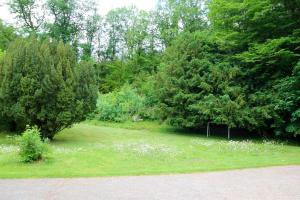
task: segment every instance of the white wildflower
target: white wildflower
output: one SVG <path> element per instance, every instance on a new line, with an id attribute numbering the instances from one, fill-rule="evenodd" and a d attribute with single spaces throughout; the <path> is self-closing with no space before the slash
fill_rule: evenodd
<path id="1" fill-rule="evenodd" d="M 3 153 L 11 153 L 19 151 L 19 147 L 15 145 L 0 145 L 0 152 Z"/>

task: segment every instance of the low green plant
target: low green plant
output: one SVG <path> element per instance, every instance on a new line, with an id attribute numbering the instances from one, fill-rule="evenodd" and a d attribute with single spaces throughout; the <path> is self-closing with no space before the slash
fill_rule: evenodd
<path id="1" fill-rule="evenodd" d="M 298 144 L 294 143 L 270 140 L 264 141 L 257 139 L 246 140 L 242 138 L 235 138 L 229 141 L 222 137 L 214 135 L 207 138 L 205 133 L 201 134 L 201 130 L 196 132 L 186 129 L 177 129 L 167 125 L 156 122 L 146 121 L 136 123 L 128 121 L 124 123 L 111 123 L 94 120 L 93 122 L 78 124 L 69 129 L 64 130 L 58 134 L 54 141 L 49 144 L 51 151 L 51 155 L 56 155 L 50 160 L 33 165 L 21 163 L 16 155 L 17 147 L 8 140 L 5 133 L 0 132 L 0 178 L 47 178 L 80 177 L 89 177 L 131 175 L 142 175 L 202 172 L 260 167 L 286 165 L 300 165 L 300 149 Z"/>
<path id="2" fill-rule="evenodd" d="M 136 120 L 142 118 L 141 114 L 144 109 L 145 105 L 145 98 L 139 94 L 138 94 L 137 90 L 133 88 L 129 85 L 125 84 L 121 89 L 107 94 L 100 94 L 98 99 L 97 108 L 93 116 L 93 118 L 103 121 L 107 121 L 122 122 L 129 120 Z"/>
<path id="3" fill-rule="evenodd" d="M 22 135 L 22 136 L 18 138 L 19 152 L 23 162 L 27 162 L 28 163 L 41 160 L 45 157 L 46 152 L 48 151 L 47 142 L 48 141 L 43 142 L 41 139 L 40 130 L 36 127 L 31 127 L 33 128 L 28 127 Z"/>

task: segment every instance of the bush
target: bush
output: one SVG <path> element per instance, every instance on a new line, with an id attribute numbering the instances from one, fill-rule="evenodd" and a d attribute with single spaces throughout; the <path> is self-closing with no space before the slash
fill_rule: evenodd
<path id="1" fill-rule="evenodd" d="M 137 90 L 126 84 L 118 91 L 116 91 L 106 94 L 100 94 L 98 99 L 97 108 L 95 112 L 93 117 L 99 120 L 106 121 L 122 122 L 124 121 L 131 120 L 135 119 L 136 120 L 143 116 L 141 114 L 145 106 L 145 98 L 138 94 Z"/>
<path id="2" fill-rule="evenodd" d="M 138 92 L 144 96 L 144 104 L 143 109 L 142 109 L 140 114 L 143 118 L 151 120 L 155 120 L 159 119 L 160 115 L 160 110 L 158 106 L 159 104 L 159 100 L 156 93 L 157 93 L 156 90 L 155 86 L 156 82 L 156 76 L 152 75 L 151 76 L 147 75 L 149 76 L 143 76 L 142 78 L 138 78 L 134 85 L 138 88 Z"/>
<path id="3" fill-rule="evenodd" d="M 23 133 L 21 137 L 19 137 L 18 142 L 20 149 L 19 153 L 22 159 L 22 161 L 27 162 L 32 162 L 41 160 L 44 158 L 48 148 L 47 149 L 47 144 L 41 141 L 40 132 L 38 128 L 36 127 L 32 127 L 34 128 L 29 128 Z"/>
<path id="4" fill-rule="evenodd" d="M 36 125 L 40 128 L 43 138 L 53 139 L 54 135 L 63 129 L 69 127 L 73 124 L 85 120 L 86 116 L 95 109 L 97 98 L 97 90 L 95 76 L 92 63 L 85 62 L 77 63 L 75 54 L 69 45 L 58 42 L 46 40 L 43 41 L 33 38 L 19 39 L 12 43 L 6 52 L 2 62 L 0 62 L 0 114 L 10 126 L 11 130 L 24 131 L 27 124 L 32 125 Z"/>

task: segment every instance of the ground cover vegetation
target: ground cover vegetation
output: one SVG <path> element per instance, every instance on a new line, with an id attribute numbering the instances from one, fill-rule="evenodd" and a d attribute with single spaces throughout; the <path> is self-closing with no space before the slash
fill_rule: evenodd
<path id="1" fill-rule="evenodd" d="M 95 121 L 76 125 L 69 129 L 66 129 L 61 132 L 48 145 L 50 154 L 47 154 L 43 162 L 36 162 L 32 164 L 21 162 L 18 154 L 20 148 L 13 139 L 2 134 L 0 136 L 0 178 L 34 178 L 57 177 L 85 177 L 160 174 L 186 173 L 236 169 L 254 167 L 262 167 L 278 165 L 293 165 L 300 164 L 299 154 L 300 150 L 299 146 L 285 141 L 268 140 L 242 139 L 228 140 L 223 137 L 212 136 L 208 138 L 204 135 L 198 133 L 178 131 L 172 127 L 165 125 L 160 125 L 156 122 L 143 121 L 145 122 L 108 123 L 96 120 Z"/>

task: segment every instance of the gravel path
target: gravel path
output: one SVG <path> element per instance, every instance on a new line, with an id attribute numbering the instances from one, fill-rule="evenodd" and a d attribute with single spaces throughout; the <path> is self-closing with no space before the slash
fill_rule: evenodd
<path id="1" fill-rule="evenodd" d="M 289 166 L 285 167 L 277 167 L 253 169 L 237 170 L 230 171 L 177 175 L 146 176 L 128 177 L 92 178 L 60 179 L 30 179 L 0 180 L 0 199 L 7 200 L 67 200 L 88 200 L 92 199 L 103 200 L 228 200 L 257 200 L 261 199 L 266 200 L 300 200 L 300 166 Z"/>

